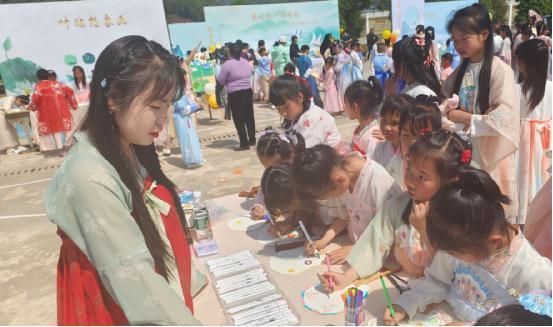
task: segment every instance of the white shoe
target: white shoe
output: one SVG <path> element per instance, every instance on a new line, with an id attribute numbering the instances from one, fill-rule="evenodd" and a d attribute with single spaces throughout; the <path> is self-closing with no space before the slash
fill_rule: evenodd
<path id="1" fill-rule="evenodd" d="M 15 152 L 17 151 L 13 148 L 11 148 L 6 151 L 6 153 L 9 155 L 16 154 L 19 152 Z"/>
<path id="2" fill-rule="evenodd" d="M 23 146 L 18 146 L 16 150 L 20 152 L 23 152 L 28 150 L 28 148 Z"/>

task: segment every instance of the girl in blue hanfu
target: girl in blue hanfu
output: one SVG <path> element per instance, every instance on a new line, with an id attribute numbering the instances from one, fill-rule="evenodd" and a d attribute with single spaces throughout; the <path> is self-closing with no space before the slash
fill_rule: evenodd
<path id="1" fill-rule="evenodd" d="M 174 122 L 181 150 L 183 162 L 186 168 L 199 168 L 203 163 L 203 159 L 200 146 L 199 139 L 197 135 L 195 125 L 193 120 L 191 114 L 199 110 L 200 106 L 195 102 L 191 100 L 189 96 L 185 93 L 178 102 L 174 102 L 174 112 L 173 114 Z"/>

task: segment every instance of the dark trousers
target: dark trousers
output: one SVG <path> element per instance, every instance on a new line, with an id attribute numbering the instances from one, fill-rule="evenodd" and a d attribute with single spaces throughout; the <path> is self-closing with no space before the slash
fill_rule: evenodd
<path id="1" fill-rule="evenodd" d="M 253 94 L 252 89 L 248 89 L 244 90 L 241 90 L 228 94 L 228 101 L 232 114 L 232 118 L 238 133 L 240 142 L 240 146 L 245 147 L 251 143 L 255 142 L 255 124 L 253 108 Z"/>

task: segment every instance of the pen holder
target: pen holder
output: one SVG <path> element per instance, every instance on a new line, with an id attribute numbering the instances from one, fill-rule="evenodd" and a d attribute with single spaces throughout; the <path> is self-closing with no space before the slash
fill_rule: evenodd
<path id="1" fill-rule="evenodd" d="M 364 302 L 363 298 L 360 303 L 356 303 L 355 305 L 350 303 L 350 307 L 346 301 L 344 304 L 345 326 L 360 326 L 365 325 L 365 317 Z"/>

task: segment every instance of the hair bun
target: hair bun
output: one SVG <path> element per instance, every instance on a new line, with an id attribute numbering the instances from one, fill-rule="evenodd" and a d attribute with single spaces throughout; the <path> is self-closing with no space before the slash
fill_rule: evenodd
<path id="1" fill-rule="evenodd" d="M 498 202 L 504 204 L 510 204 L 511 200 L 505 195 L 501 191 L 497 184 L 486 171 L 469 167 L 461 168 L 461 171 L 458 182 L 459 188 L 477 193 L 486 200 L 492 202 Z"/>

